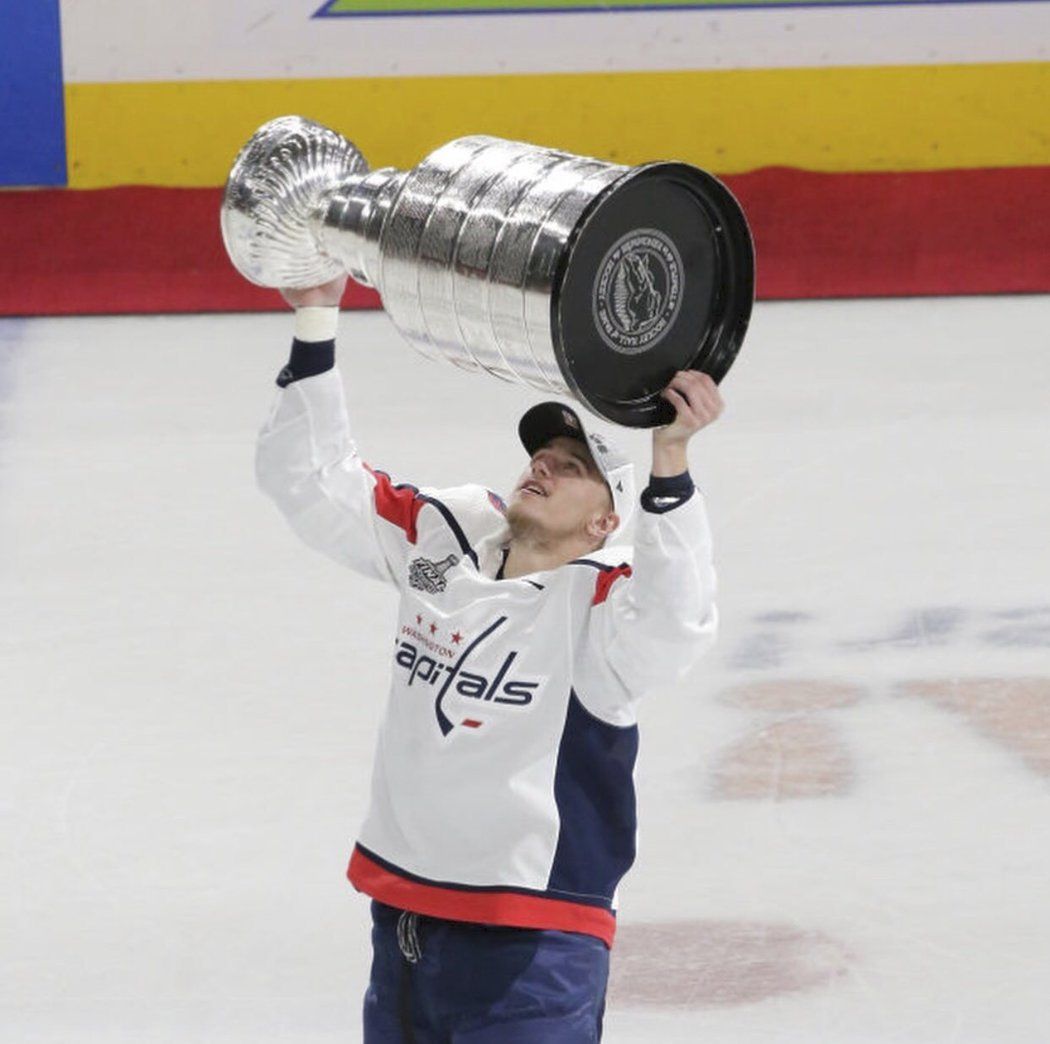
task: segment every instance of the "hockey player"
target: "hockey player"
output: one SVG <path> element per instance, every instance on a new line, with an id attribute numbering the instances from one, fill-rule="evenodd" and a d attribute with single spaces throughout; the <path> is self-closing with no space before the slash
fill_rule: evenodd
<path id="1" fill-rule="evenodd" d="M 713 639 L 716 625 L 711 544 L 704 503 L 687 470 L 687 442 L 723 411 L 718 389 L 707 376 L 678 372 L 662 395 L 676 408 L 674 423 L 653 431 L 651 477 L 642 495 L 633 549 L 614 541 L 636 506 L 632 464 L 608 441 L 588 432 L 578 411 L 559 403 L 540 403 L 522 416 L 518 432 L 530 458 L 507 503 L 481 487 L 467 485 L 441 491 L 398 484 L 362 460 L 351 435 L 340 376 L 334 365 L 336 319 L 346 279 L 313 290 L 284 293 L 296 312 L 296 335 L 272 413 L 258 437 L 257 479 L 304 542 L 359 573 L 394 584 L 400 595 L 390 694 L 379 732 L 368 811 L 347 870 L 352 885 L 373 898 L 373 966 L 364 1005 L 365 1043 L 565 1044 L 600 1040 L 618 883 L 635 856 L 635 801 L 632 777 L 638 742 L 636 707 L 645 691 L 680 677 Z"/>

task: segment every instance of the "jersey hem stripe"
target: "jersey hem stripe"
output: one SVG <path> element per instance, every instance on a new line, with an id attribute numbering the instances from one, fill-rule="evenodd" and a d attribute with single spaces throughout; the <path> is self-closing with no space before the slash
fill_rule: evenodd
<path id="1" fill-rule="evenodd" d="M 595 936 L 611 947 L 615 936 L 616 920 L 612 912 L 601 907 L 496 888 L 474 890 L 468 886 L 452 887 L 428 883 L 405 876 L 390 864 L 382 865 L 358 844 L 353 852 L 347 872 L 348 879 L 356 889 L 385 904 L 427 916 L 472 923 L 575 932 Z"/>
<path id="2" fill-rule="evenodd" d="M 447 881 L 434 880 L 408 871 L 385 859 L 357 841 L 354 847 L 375 864 L 403 879 L 425 885 L 434 886 L 453 891 L 460 891 L 477 893 L 488 892 L 497 892 L 532 897 L 557 899 L 571 902 L 577 905 L 589 905 L 608 911 L 612 911 L 612 901 L 610 897 L 561 891 L 557 889 L 532 889 L 524 887 L 505 885 L 471 885 Z"/>

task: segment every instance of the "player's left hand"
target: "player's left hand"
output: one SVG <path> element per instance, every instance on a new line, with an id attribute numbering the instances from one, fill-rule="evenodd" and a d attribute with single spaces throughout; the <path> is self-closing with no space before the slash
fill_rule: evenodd
<path id="1" fill-rule="evenodd" d="M 654 429 L 653 435 L 654 443 L 666 445 L 677 443 L 684 444 L 701 429 L 717 420 L 724 410 L 724 402 L 718 387 L 709 375 L 692 370 L 677 372 L 666 389 L 659 394 L 674 406 L 676 414 L 675 420 L 665 427 Z"/>

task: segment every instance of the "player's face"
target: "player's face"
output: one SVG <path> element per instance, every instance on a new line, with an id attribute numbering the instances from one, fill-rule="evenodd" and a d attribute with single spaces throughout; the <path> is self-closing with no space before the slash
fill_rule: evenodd
<path id="1" fill-rule="evenodd" d="M 519 480 L 508 504 L 508 518 L 511 523 L 525 523 L 536 527 L 553 539 L 584 534 L 591 518 L 607 516 L 613 510 L 610 493 L 585 444 L 577 439 L 559 436 L 534 453 L 528 467 Z"/>

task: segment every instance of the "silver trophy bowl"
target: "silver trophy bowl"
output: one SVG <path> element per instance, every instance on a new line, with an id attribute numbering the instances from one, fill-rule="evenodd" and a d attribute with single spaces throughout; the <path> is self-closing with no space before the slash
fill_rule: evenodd
<path id="1" fill-rule="evenodd" d="M 386 168 L 373 171 L 353 144 L 337 133 L 299 116 L 285 116 L 263 125 L 243 148 L 230 172 L 221 209 L 223 237 L 232 262 L 247 279 L 264 287 L 305 288 L 326 282 L 343 273 L 378 291 L 385 309 L 401 333 L 424 355 L 547 392 L 569 395 L 611 422 L 641 428 L 669 422 L 674 410 L 658 395 L 678 369 L 698 369 L 720 381 L 736 357 L 745 334 L 753 301 L 754 253 L 743 210 L 725 186 L 710 174 L 688 164 L 662 161 L 629 168 L 542 147 L 485 136 L 466 136 L 440 147 L 409 172 Z"/>

